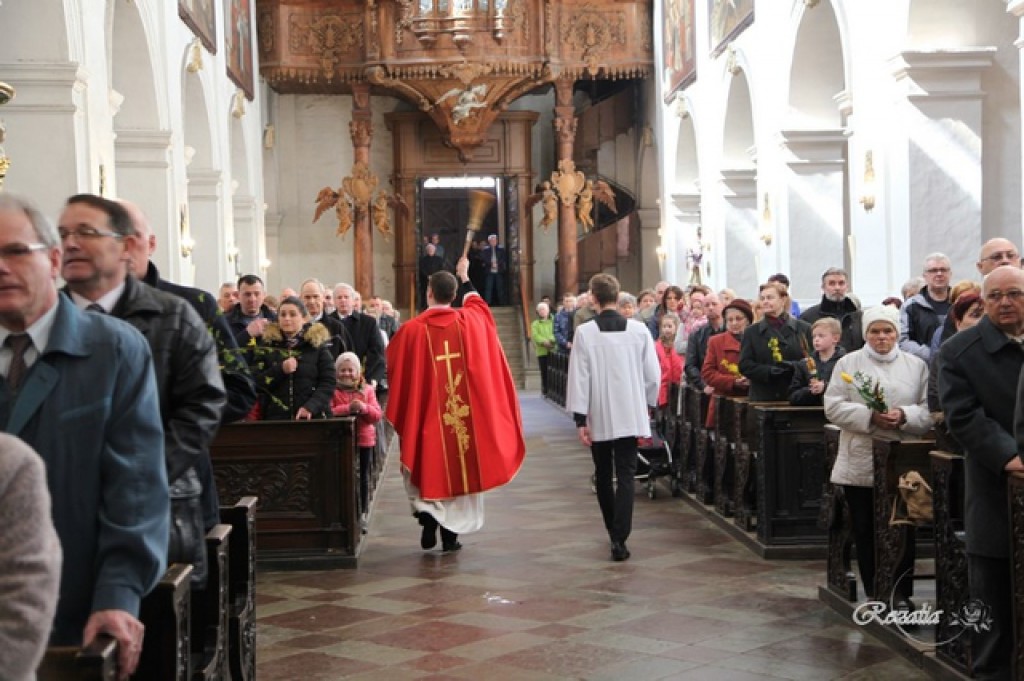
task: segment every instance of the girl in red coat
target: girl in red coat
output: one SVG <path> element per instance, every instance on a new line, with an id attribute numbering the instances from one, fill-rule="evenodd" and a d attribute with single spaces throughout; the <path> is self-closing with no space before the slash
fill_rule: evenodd
<path id="1" fill-rule="evenodd" d="M 374 388 L 364 381 L 358 356 L 352 352 L 346 352 L 339 355 L 335 363 L 337 384 L 331 403 L 331 411 L 334 416 L 356 416 L 356 436 L 359 453 L 361 527 L 364 534 L 366 530 L 371 463 L 376 442 L 376 423 L 382 418 L 382 411 L 376 398 Z"/>
<path id="2" fill-rule="evenodd" d="M 738 365 L 741 346 L 741 339 L 745 330 L 753 320 L 753 313 L 750 303 L 741 299 L 736 299 L 723 309 L 723 316 L 726 326 L 726 332 L 713 336 L 709 339 L 701 376 L 706 385 L 713 388 L 716 395 L 741 396 L 747 395 L 749 388 L 749 380 L 739 374 Z M 709 405 L 706 423 L 706 427 L 714 427 L 714 400 Z"/>
<path id="3" fill-rule="evenodd" d="M 660 322 L 660 335 L 658 341 L 655 345 L 661 369 L 661 383 L 658 398 L 658 407 L 663 408 L 667 405 L 671 385 L 680 385 L 683 371 L 683 359 L 675 350 L 675 341 L 679 326 L 679 318 L 673 313 L 665 313 Z"/>

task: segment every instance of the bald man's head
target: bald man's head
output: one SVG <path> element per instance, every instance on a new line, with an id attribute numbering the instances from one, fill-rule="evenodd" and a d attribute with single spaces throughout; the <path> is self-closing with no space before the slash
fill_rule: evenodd
<path id="1" fill-rule="evenodd" d="M 156 248 L 156 239 L 148 220 L 141 208 L 133 202 L 121 199 L 115 201 L 120 204 L 129 215 L 135 234 L 139 239 L 126 241 L 126 254 L 129 258 L 130 270 L 136 278 L 143 279 L 146 275 L 150 257 Z"/>
<path id="2" fill-rule="evenodd" d="M 998 237 L 989 240 L 982 245 L 978 261 L 976 265 L 979 272 L 983 277 L 987 275 L 998 267 L 1004 265 L 1020 266 L 1020 253 L 1016 246 L 1008 239 Z"/>

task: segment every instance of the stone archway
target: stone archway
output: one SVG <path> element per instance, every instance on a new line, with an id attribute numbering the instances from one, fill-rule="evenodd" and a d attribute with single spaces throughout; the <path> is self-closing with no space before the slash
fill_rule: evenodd
<path id="1" fill-rule="evenodd" d="M 150 42 L 137 4 L 111 3 L 110 61 L 108 67 L 111 91 L 110 96 L 114 135 L 114 176 L 118 196 L 136 202 L 148 216 L 159 246 L 154 256 L 155 263 L 165 278 L 176 276 L 178 262 L 168 244 L 176 243 L 177 209 L 173 204 L 174 180 L 170 157 L 171 133 L 167 124 L 162 122 L 156 88 L 157 79 L 151 56 Z"/>
<path id="2" fill-rule="evenodd" d="M 179 215 L 178 237 L 170 243 L 180 244 L 182 257 L 186 259 L 182 279 L 209 290 L 216 290 L 221 278 L 221 264 L 226 258 L 223 235 L 223 173 L 214 153 L 212 120 L 209 111 L 206 89 L 200 72 L 194 73 L 185 72 L 183 80 L 183 95 L 182 100 L 186 173 L 188 186 L 187 225 L 181 224 Z"/>
<path id="3" fill-rule="evenodd" d="M 743 297 L 757 291 L 757 283 L 761 280 L 761 256 L 764 246 L 757 238 L 758 223 L 757 210 L 758 206 L 756 153 L 750 85 L 745 70 L 737 69 L 730 80 L 723 128 L 722 159 L 720 173 L 724 202 L 722 220 L 723 228 L 716 241 L 724 246 L 724 265 L 728 281 Z"/>
<path id="4" fill-rule="evenodd" d="M 689 113 L 685 113 L 679 120 L 678 135 L 670 194 L 673 208 L 670 246 L 666 253 L 666 264 L 660 277 L 665 278 L 667 272 L 674 272 L 673 281 L 684 283 L 688 281 L 695 283 L 697 278 L 703 279 L 707 271 L 707 265 L 704 261 L 704 243 L 707 237 L 701 228 L 701 197 L 699 189 L 699 166 L 697 137 L 693 119 Z M 695 278 L 692 264 L 702 274 Z"/>
<path id="5" fill-rule="evenodd" d="M 836 16 L 830 3 L 826 2 L 804 9 L 797 29 L 790 72 L 789 98 L 784 127 L 781 132 L 785 180 L 775 208 L 783 260 L 794 290 L 808 295 L 819 289 L 821 272 L 828 267 L 850 265 L 845 253 L 848 217 L 845 209 L 847 189 L 847 141 L 845 119 L 849 113 L 843 46 Z"/>

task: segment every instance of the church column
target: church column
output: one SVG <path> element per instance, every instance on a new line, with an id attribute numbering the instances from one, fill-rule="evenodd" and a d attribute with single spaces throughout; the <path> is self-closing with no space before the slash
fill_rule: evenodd
<path id="1" fill-rule="evenodd" d="M 821 274 L 827 267 L 844 267 L 844 187 L 846 138 L 842 129 L 826 130 L 784 130 L 779 133 L 788 171 L 784 197 L 779 195 L 775 225 L 762 225 L 762 237 L 776 239 L 781 268 L 790 278 L 793 295 L 805 298 L 815 298 L 820 287 Z M 814 254 L 814 257 L 791 257 L 794 250 Z M 761 187 L 769 197 L 773 196 L 770 188 Z M 762 204 L 762 221 L 765 212 Z"/>
<path id="2" fill-rule="evenodd" d="M 68 196 L 83 191 L 98 192 L 99 157 L 93 158 L 87 127 L 85 92 L 88 80 L 87 72 L 74 63 L 44 63 L 27 62 L 0 64 L 1 78 L 16 90 L 16 96 L 1 110 L 6 129 L 5 150 L 10 162 L 4 187 L 7 191 L 31 194 L 33 201 L 47 215 L 59 211 Z M 106 191 L 110 193 L 110 179 L 108 175 Z M 112 168 L 107 168 L 107 174 L 112 175 Z"/>
<path id="3" fill-rule="evenodd" d="M 575 202 L 576 196 L 560 195 L 558 230 L 558 296 L 567 291 L 575 293 L 579 287 L 577 229 Z M 563 78 L 555 81 L 556 103 L 554 110 L 553 126 L 556 134 L 556 164 L 560 172 L 572 172 L 576 169 L 573 160 L 573 151 L 577 123 L 572 98 L 574 81 L 570 78 Z"/>
<path id="4" fill-rule="evenodd" d="M 725 270 L 720 281 L 728 281 L 733 289 L 743 296 L 757 291 L 758 284 L 773 272 L 760 271 L 768 266 L 765 244 L 758 238 L 757 191 L 757 171 L 753 168 L 721 170 L 724 205 L 723 219 L 724 231 L 724 260 Z"/>
<path id="5" fill-rule="evenodd" d="M 657 254 L 661 268 L 658 278 L 672 281 L 681 286 L 692 284 L 707 284 L 711 280 L 708 276 L 710 254 L 704 252 L 703 239 L 704 235 L 698 236 L 698 230 L 701 230 L 701 196 L 699 192 L 685 192 L 671 195 L 673 210 L 667 234 L 664 227 L 658 230 L 662 237 L 661 241 L 663 250 Z M 642 282 L 645 286 L 652 283 L 653 277 L 649 276 Z"/>
<path id="6" fill-rule="evenodd" d="M 227 276 L 224 281 L 232 280 L 246 273 L 259 271 L 259 255 L 258 232 L 256 223 L 257 209 L 255 198 L 251 196 L 237 195 L 233 197 L 233 239 L 234 253 L 228 252 L 226 256 L 228 264 Z"/>
<path id="7" fill-rule="evenodd" d="M 532 192 L 532 174 L 519 174 L 511 178 L 517 188 L 515 193 L 518 230 L 519 248 L 518 259 L 523 297 L 530 306 L 534 301 L 534 268 L 533 229 L 532 212 L 526 208 L 526 202 Z M 520 302 L 515 300 L 509 300 L 513 304 Z M 517 287 L 509 287 L 510 292 Z"/>
<path id="8" fill-rule="evenodd" d="M 368 204 L 364 206 L 356 205 L 354 228 L 354 286 L 364 297 L 373 294 L 373 242 L 369 208 Z M 362 163 L 369 167 L 370 161 L 370 145 L 373 133 L 369 83 L 354 83 L 352 87 L 353 93 L 353 103 L 352 118 L 349 127 L 353 148 L 353 165 Z"/>
<path id="9" fill-rule="evenodd" d="M 879 183 L 891 190 L 895 196 L 879 195 L 877 209 L 888 210 L 886 199 L 892 202 L 889 223 L 892 227 L 891 260 L 898 286 L 908 273 L 899 270 L 899 263 L 910 263 L 911 274 L 916 273 L 926 254 L 936 251 L 944 252 L 952 259 L 954 275 L 972 272 L 980 241 L 982 217 L 982 138 L 984 95 L 981 80 L 984 72 L 992 65 L 996 47 L 904 52 L 893 60 L 893 70 L 901 95 L 894 121 L 893 140 L 886 147 L 892 150 L 892 158 L 880 159 L 876 150 L 873 159 L 876 174 L 883 170 L 879 161 L 886 161 L 890 183 Z"/>
<path id="10" fill-rule="evenodd" d="M 395 211 L 395 225 L 394 229 L 395 247 L 395 298 L 393 302 L 394 307 L 400 311 L 404 320 L 415 316 L 417 273 L 417 244 L 414 213 L 416 204 L 416 178 L 396 174 L 393 179 L 396 195 L 400 195 L 411 209 L 407 212 Z"/>
<path id="11" fill-rule="evenodd" d="M 1024 74 L 1024 0 L 1010 0 L 1007 5 L 1007 12 L 1018 18 L 1019 26 L 1019 36 L 1013 43 L 1019 49 L 1018 69 L 1018 74 Z M 1021 226 L 1014 228 L 1007 227 L 1006 236 L 1016 243 L 1021 243 L 1024 238 L 1021 231 Z M 1024 111 L 1024 89 L 1018 88 L 1021 106 L 1019 110 Z M 1024 163 L 1024 149 L 1021 150 L 1022 163 Z M 1021 200 L 1024 201 L 1024 192 L 1022 194 Z M 1024 206 L 1022 206 L 1022 215 L 1024 215 Z M 1018 75 L 1018 82 L 1021 80 Z"/>
<path id="12" fill-rule="evenodd" d="M 170 160 L 171 132 L 160 130 L 117 130 L 114 145 L 118 195 L 139 205 L 145 210 L 158 244 L 153 259 L 163 278 L 173 281 L 179 281 L 181 260 L 177 255 L 176 247 L 180 220 L 179 207 L 174 199 L 175 193 L 175 183 Z"/>
<path id="13" fill-rule="evenodd" d="M 226 252 L 223 225 L 223 210 L 222 203 L 223 173 L 218 170 L 196 170 L 188 172 L 189 220 L 189 231 L 194 244 L 190 254 L 194 269 L 194 277 L 190 277 L 188 262 L 184 266 L 182 282 L 209 290 L 216 290 L 225 277 L 226 267 Z M 181 235 L 173 243 L 179 250 L 181 246 Z M 183 252 L 184 257 L 190 257 Z"/>

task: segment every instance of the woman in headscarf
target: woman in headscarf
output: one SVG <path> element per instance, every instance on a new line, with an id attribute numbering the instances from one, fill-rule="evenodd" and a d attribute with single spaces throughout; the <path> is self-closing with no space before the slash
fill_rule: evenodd
<path id="1" fill-rule="evenodd" d="M 875 569 L 874 482 L 872 438 L 900 440 L 922 436 L 931 429 L 933 422 L 927 406 L 928 369 L 924 361 L 899 349 L 899 311 L 890 306 L 876 306 L 864 311 L 861 323 L 866 346 L 842 357 L 837 363 L 825 394 L 824 405 L 827 418 L 841 429 L 838 453 L 831 475 L 831 482 L 842 487 L 850 512 L 858 566 L 864 587 L 869 598 L 888 601 L 893 598 L 896 608 L 914 610 L 908 598 L 911 594 L 914 553 L 913 534 L 897 569 L 899 580 L 894 594 L 873 594 Z M 877 386 L 881 400 L 866 398 Z"/>

